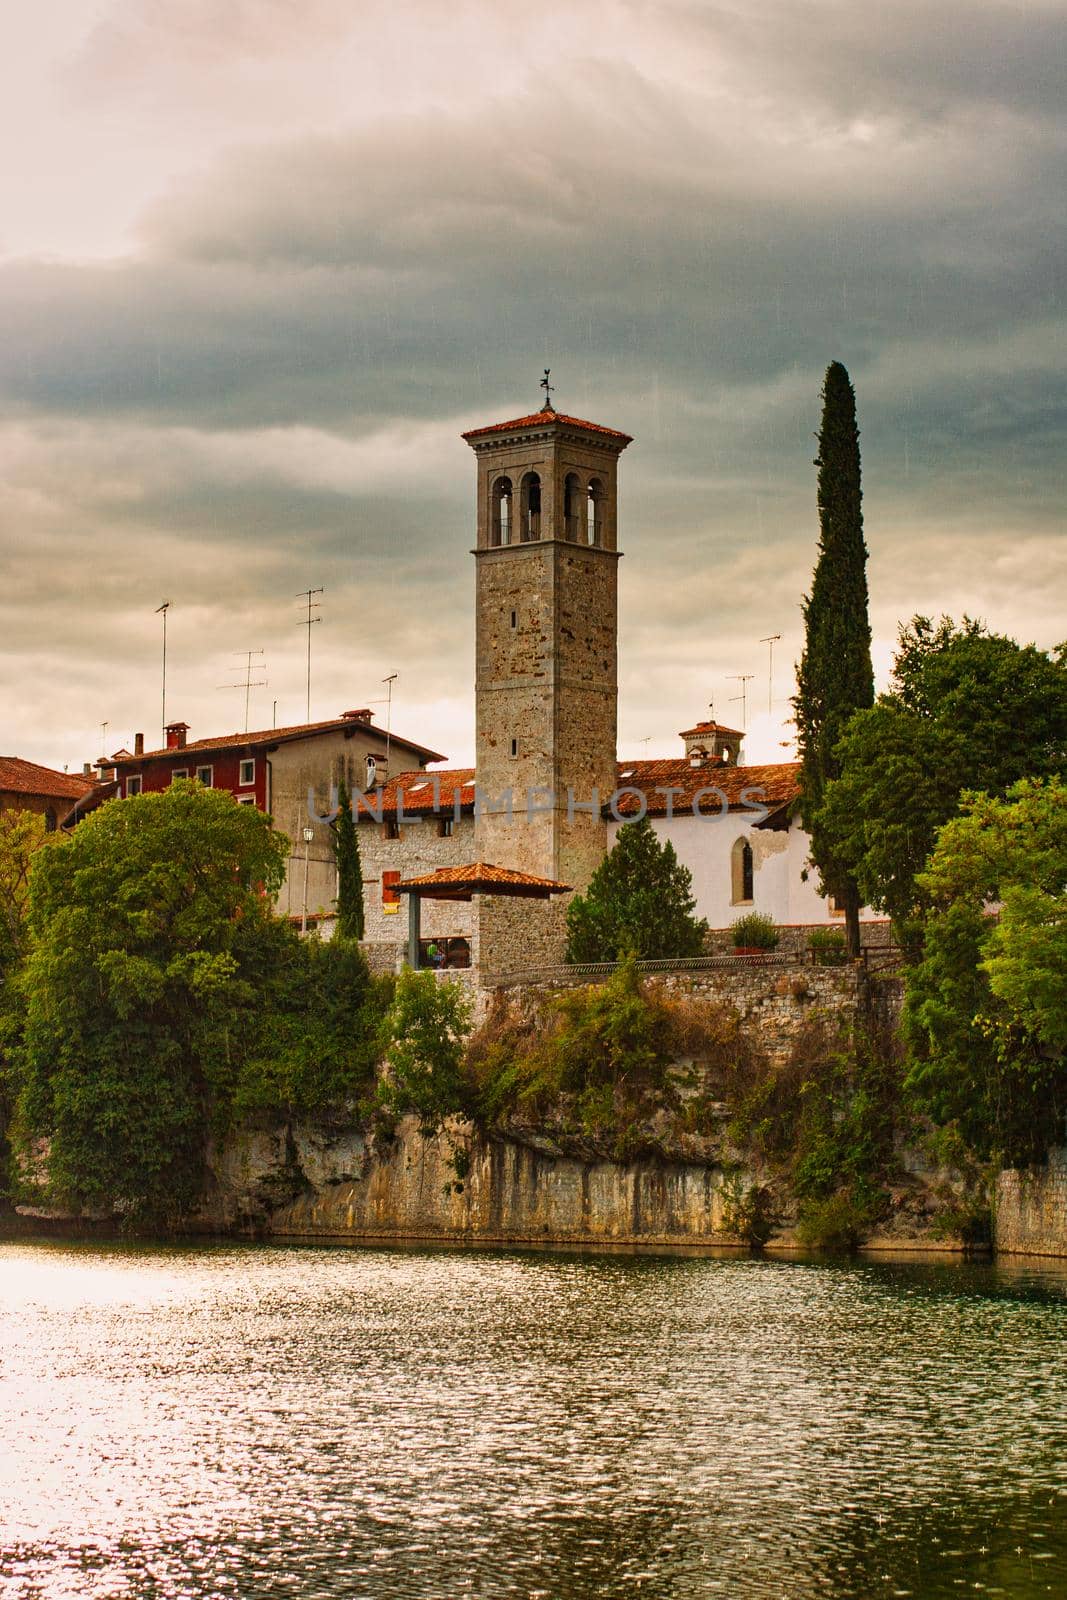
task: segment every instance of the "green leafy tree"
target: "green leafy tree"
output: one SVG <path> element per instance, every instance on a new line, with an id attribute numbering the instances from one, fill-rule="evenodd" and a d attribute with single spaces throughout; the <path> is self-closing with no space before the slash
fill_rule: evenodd
<path id="1" fill-rule="evenodd" d="M 915 947 L 926 896 L 919 883 L 940 827 L 956 814 L 963 790 L 1003 795 L 1017 779 L 1061 771 L 1067 754 L 1067 655 L 1062 648 L 1053 655 L 988 632 L 981 623 L 965 618 L 961 626 L 917 617 L 901 632 L 890 690 L 852 718 L 838 746 L 842 774 L 827 787 L 821 822 L 833 848 L 854 875 L 864 901 L 890 914 L 902 938 Z"/>
<path id="2" fill-rule="evenodd" d="M 568 909 L 566 961 L 573 964 L 613 961 L 625 950 L 642 959 L 682 959 L 702 953 L 706 921 L 696 918 L 691 873 L 678 862 L 672 844 L 659 842 L 649 819 L 622 826 L 611 851 L 595 871 L 586 894 L 575 896 Z"/>
<path id="3" fill-rule="evenodd" d="M 382 1105 L 393 1116 L 418 1115 L 422 1132 L 428 1136 L 438 1132 L 449 1116 L 469 1116 L 473 1103 L 469 1077 L 464 1068 L 465 1044 L 471 1021 L 471 1006 L 459 982 L 438 982 L 432 972 L 404 969 L 397 981 L 395 996 L 386 1021 L 385 1073 L 380 1092 Z"/>
<path id="4" fill-rule="evenodd" d="M 0 812 L 0 1192 L 7 1192 L 10 1162 L 7 1135 L 18 1091 L 17 1059 L 22 1030 L 24 1007 L 17 979 L 27 945 L 27 915 L 31 869 L 36 852 L 45 844 L 60 843 L 64 837 L 46 833 L 43 817 L 26 810 L 7 810 Z"/>
<path id="5" fill-rule="evenodd" d="M 918 881 L 930 904 L 923 957 L 908 974 L 905 1019 L 910 1054 L 907 1084 L 921 1107 L 940 1123 L 955 1121 L 967 1142 L 981 1156 L 1024 1162 L 1042 1158 L 1048 1146 L 1062 1136 L 1067 1090 L 1067 783 L 1055 778 L 1021 780 L 1003 797 L 973 794 L 964 798 L 964 813 L 941 828 L 929 866 Z M 999 903 L 999 918 L 989 911 Z"/>
<path id="6" fill-rule="evenodd" d="M 231 1083 L 218 1086 L 217 1115 L 229 1104 L 235 1122 L 261 1113 L 286 1118 L 307 1116 L 338 1121 L 357 1121 L 369 1105 L 381 1043 L 382 1024 L 392 996 L 393 979 L 372 977 L 358 943 L 351 939 L 302 938 L 287 921 L 272 917 L 242 924 L 234 951 L 241 975 L 257 996 L 256 1015 L 249 1019 L 244 1052 L 234 1057 Z"/>
<path id="7" fill-rule="evenodd" d="M 826 370 L 819 441 L 817 494 L 820 525 L 819 553 L 810 594 L 804 601 L 805 647 L 798 669 L 798 688 L 794 703 L 801 761 L 801 811 L 823 892 L 833 895 L 843 907 L 849 952 L 858 954 L 860 893 L 854 873 L 838 848 L 835 833 L 824 825 L 823 809 L 827 785 L 841 774 L 839 742 L 852 713 L 872 705 L 874 693 L 866 570 L 867 551 L 863 531 L 860 459 L 854 390 L 844 365 L 834 361 Z"/>
<path id="8" fill-rule="evenodd" d="M 337 934 L 346 939 L 360 940 L 364 937 L 365 925 L 362 870 L 357 828 L 354 820 L 350 794 L 346 784 L 341 784 L 339 798 L 339 811 L 335 826 L 334 847 L 338 876 L 337 909 Z"/>
<path id="9" fill-rule="evenodd" d="M 49 840 L 62 841 L 61 836 L 47 835 L 43 817 L 26 810 L 0 810 L 0 973 L 13 969 L 24 953 L 31 867 L 36 851 Z"/>
<path id="10" fill-rule="evenodd" d="M 39 853 L 30 888 L 31 949 L 22 979 L 26 1010 L 19 1117 L 23 1148 L 45 1139 L 50 1190 L 68 1202 L 123 1211 L 138 1219 L 164 1220 L 187 1209 L 199 1191 L 205 1129 L 218 1087 L 233 1081 L 235 1060 L 256 1017 L 256 991 L 242 974 L 238 950 L 251 928 L 269 918 L 268 899 L 282 882 L 288 843 L 255 808 L 237 806 L 229 795 L 186 780 L 165 791 L 109 804 L 85 820 L 63 846 Z"/>

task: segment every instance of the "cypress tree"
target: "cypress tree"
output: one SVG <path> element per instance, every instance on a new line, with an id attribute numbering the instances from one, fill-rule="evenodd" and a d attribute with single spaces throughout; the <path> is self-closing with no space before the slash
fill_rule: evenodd
<path id="1" fill-rule="evenodd" d="M 337 908 L 337 934 L 341 937 L 360 940 L 364 934 L 363 880 L 357 830 L 354 820 L 350 794 L 346 784 L 342 783 L 339 794 L 339 810 L 334 833 L 334 849 L 338 875 Z"/>
<path id="2" fill-rule="evenodd" d="M 835 748 L 853 712 L 873 705 L 874 693 L 866 570 L 867 549 L 863 537 L 860 457 L 854 391 L 845 366 L 835 360 L 827 369 L 822 393 L 823 407 L 819 441 L 817 495 L 820 525 L 819 552 L 810 594 L 804 601 L 805 647 L 798 670 L 798 686 L 794 704 L 801 762 L 801 812 L 811 840 L 811 855 L 826 891 L 844 908 L 848 949 L 853 956 L 859 952 L 859 890 L 837 856 L 820 818 L 827 784 L 841 774 Z"/>

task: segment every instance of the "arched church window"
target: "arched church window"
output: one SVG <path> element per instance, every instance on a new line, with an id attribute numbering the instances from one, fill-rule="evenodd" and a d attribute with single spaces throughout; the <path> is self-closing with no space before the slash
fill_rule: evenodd
<path id="1" fill-rule="evenodd" d="M 587 543 L 591 545 L 600 545 L 602 541 L 603 485 L 597 477 L 589 481 L 587 496 L 587 520 L 586 531 Z"/>
<path id="2" fill-rule="evenodd" d="M 541 536 L 541 480 L 536 472 L 528 472 L 522 480 L 521 507 L 521 537 L 523 541 L 538 540 Z"/>
<path id="3" fill-rule="evenodd" d="M 581 491 L 580 481 L 576 473 L 568 473 L 565 479 L 564 490 L 564 519 L 565 539 L 571 542 L 579 542 Z"/>
<path id="4" fill-rule="evenodd" d="M 751 903 L 754 897 L 754 861 L 751 843 L 746 838 L 738 838 L 734 843 L 731 853 L 731 904 L 740 904 Z"/>
<path id="5" fill-rule="evenodd" d="M 508 545 L 511 541 L 512 507 L 512 484 L 510 478 L 502 477 L 494 483 L 491 497 L 490 544 L 494 546 Z"/>

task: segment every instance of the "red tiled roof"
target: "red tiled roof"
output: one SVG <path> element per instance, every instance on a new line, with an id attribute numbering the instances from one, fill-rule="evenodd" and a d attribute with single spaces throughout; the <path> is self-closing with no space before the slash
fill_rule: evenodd
<path id="1" fill-rule="evenodd" d="M 453 813 L 458 794 L 462 810 L 473 809 L 475 768 L 432 770 L 421 769 L 399 773 L 383 787 L 366 795 L 353 796 L 353 803 L 362 802 L 358 810 L 358 817 L 367 817 L 370 808 L 390 815 L 396 812 L 401 794 L 406 815 L 440 812 Z"/>
<path id="2" fill-rule="evenodd" d="M 721 810 L 720 794 L 725 797 L 729 811 L 746 809 L 744 794 L 755 804 L 762 804 L 772 810 L 792 802 L 799 794 L 800 763 L 735 766 L 718 762 L 707 762 L 695 767 L 685 757 L 620 763 L 618 769 L 618 787 L 638 789 L 646 799 L 648 815 L 666 815 L 669 797 L 656 790 L 670 788 L 674 790 L 672 808 L 675 814 L 692 811 L 694 802 L 702 790 L 715 791 L 700 797 L 699 809 L 702 814 L 714 814 Z M 641 807 L 637 795 L 625 795 L 618 801 L 617 810 L 621 816 L 639 815 Z"/>
<path id="3" fill-rule="evenodd" d="M 743 737 L 743 730 L 733 729 L 713 721 L 702 721 L 690 728 L 681 732 L 679 737 L 685 738 L 702 734 L 721 733 L 734 735 L 738 737 Z"/>
<path id="4" fill-rule="evenodd" d="M 645 797 L 649 816 L 666 815 L 668 798 L 657 789 L 674 788 L 673 812 L 689 811 L 699 791 L 713 788 L 719 792 L 702 797 L 699 810 L 710 814 L 721 810 L 720 793 L 725 796 L 729 810 L 747 809 L 741 792 L 747 790 L 749 800 L 774 810 L 795 800 L 799 793 L 799 763 L 735 766 L 719 761 L 703 762 L 695 768 L 686 757 L 616 763 L 616 781 L 619 788 L 640 790 Z M 366 819 L 370 805 L 385 815 L 395 815 L 402 794 L 404 814 L 411 817 L 439 812 L 453 814 L 458 795 L 461 812 L 473 811 L 475 798 L 475 768 L 432 771 L 420 770 L 400 773 L 378 793 L 358 797 L 363 803 L 358 814 Z M 637 796 L 627 794 L 618 801 L 617 810 L 621 816 L 634 816 L 641 811 Z"/>
<path id="5" fill-rule="evenodd" d="M 0 792 L 47 798 L 77 799 L 93 787 L 94 779 L 80 774 L 62 773 L 17 757 L 0 757 Z"/>
<path id="6" fill-rule="evenodd" d="M 348 716 L 323 721 L 245 733 L 233 733 L 188 742 L 184 746 L 147 751 L 140 757 L 121 752 L 111 761 L 117 768 L 163 758 L 179 758 L 187 752 L 202 753 L 210 751 L 241 750 L 249 747 L 289 742 L 325 732 L 350 729 L 374 732 L 384 739 L 386 734 L 384 729 L 359 717 Z M 440 761 L 446 759 L 443 755 L 395 733 L 390 733 L 390 742 L 406 751 L 414 752 L 428 761 Z"/>
<path id="7" fill-rule="evenodd" d="M 509 421 L 483 426 L 463 433 L 461 437 L 468 441 L 486 436 L 529 427 L 541 427 L 554 423 L 588 431 L 627 443 L 632 442 L 632 436 L 617 430 L 559 413 L 552 409 L 545 408 L 537 413 Z"/>
<path id="8" fill-rule="evenodd" d="M 474 893 L 497 893 L 546 897 L 551 894 L 569 892 L 569 887 L 556 881 L 478 861 L 469 865 L 438 868 L 433 872 L 402 881 L 396 886 L 400 892 L 417 891 L 432 898 L 437 890 L 442 891 L 440 898 L 467 898 Z"/>

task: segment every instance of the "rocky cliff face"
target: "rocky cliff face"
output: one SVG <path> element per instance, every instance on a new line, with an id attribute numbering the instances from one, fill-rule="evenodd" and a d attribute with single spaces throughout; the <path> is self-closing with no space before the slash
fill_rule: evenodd
<path id="1" fill-rule="evenodd" d="M 710 1159 L 612 1161 L 570 1154 L 548 1137 L 486 1138 L 459 1124 L 436 1137 L 422 1137 L 413 1119 L 406 1119 L 389 1142 L 373 1145 L 359 1132 L 294 1125 L 237 1134 L 211 1152 L 211 1182 L 195 1226 L 206 1231 L 244 1230 L 277 1238 L 412 1239 L 466 1242 L 740 1245 L 745 1242 L 730 1228 L 735 1193 L 761 1177 Z M 952 1248 L 931 1232 L 930 1222 L 943 1203 L 930 1174 L 895 1193 L 893 1214 L 869 1248 Z M 768 1248 L 795 1246 L 795 1204 L 778 1195 L 779 1222 Z"/>
<path id="2" fill-rule="evenodd" d="M 390 1142 L 373 1148 L 358 1132 L 333 1133 L 297 1126 L 239 1134 L 211 1152 L 211 1183 L 197 1225 L 214 1229 L 249 1228 L 279 1237 L 426 1238 L 515 1241 L 708 1242 L 723 1237 L 722 1169 L 705 1165 L 638 1162 L 622 1164 L 566 1156 L 547 1139 L 540 1147 L 503 1138 L 483 1138 L 461 1124 L 436 1137 L 422 1137 L 413 1119 L 405 1119 Z"/>

